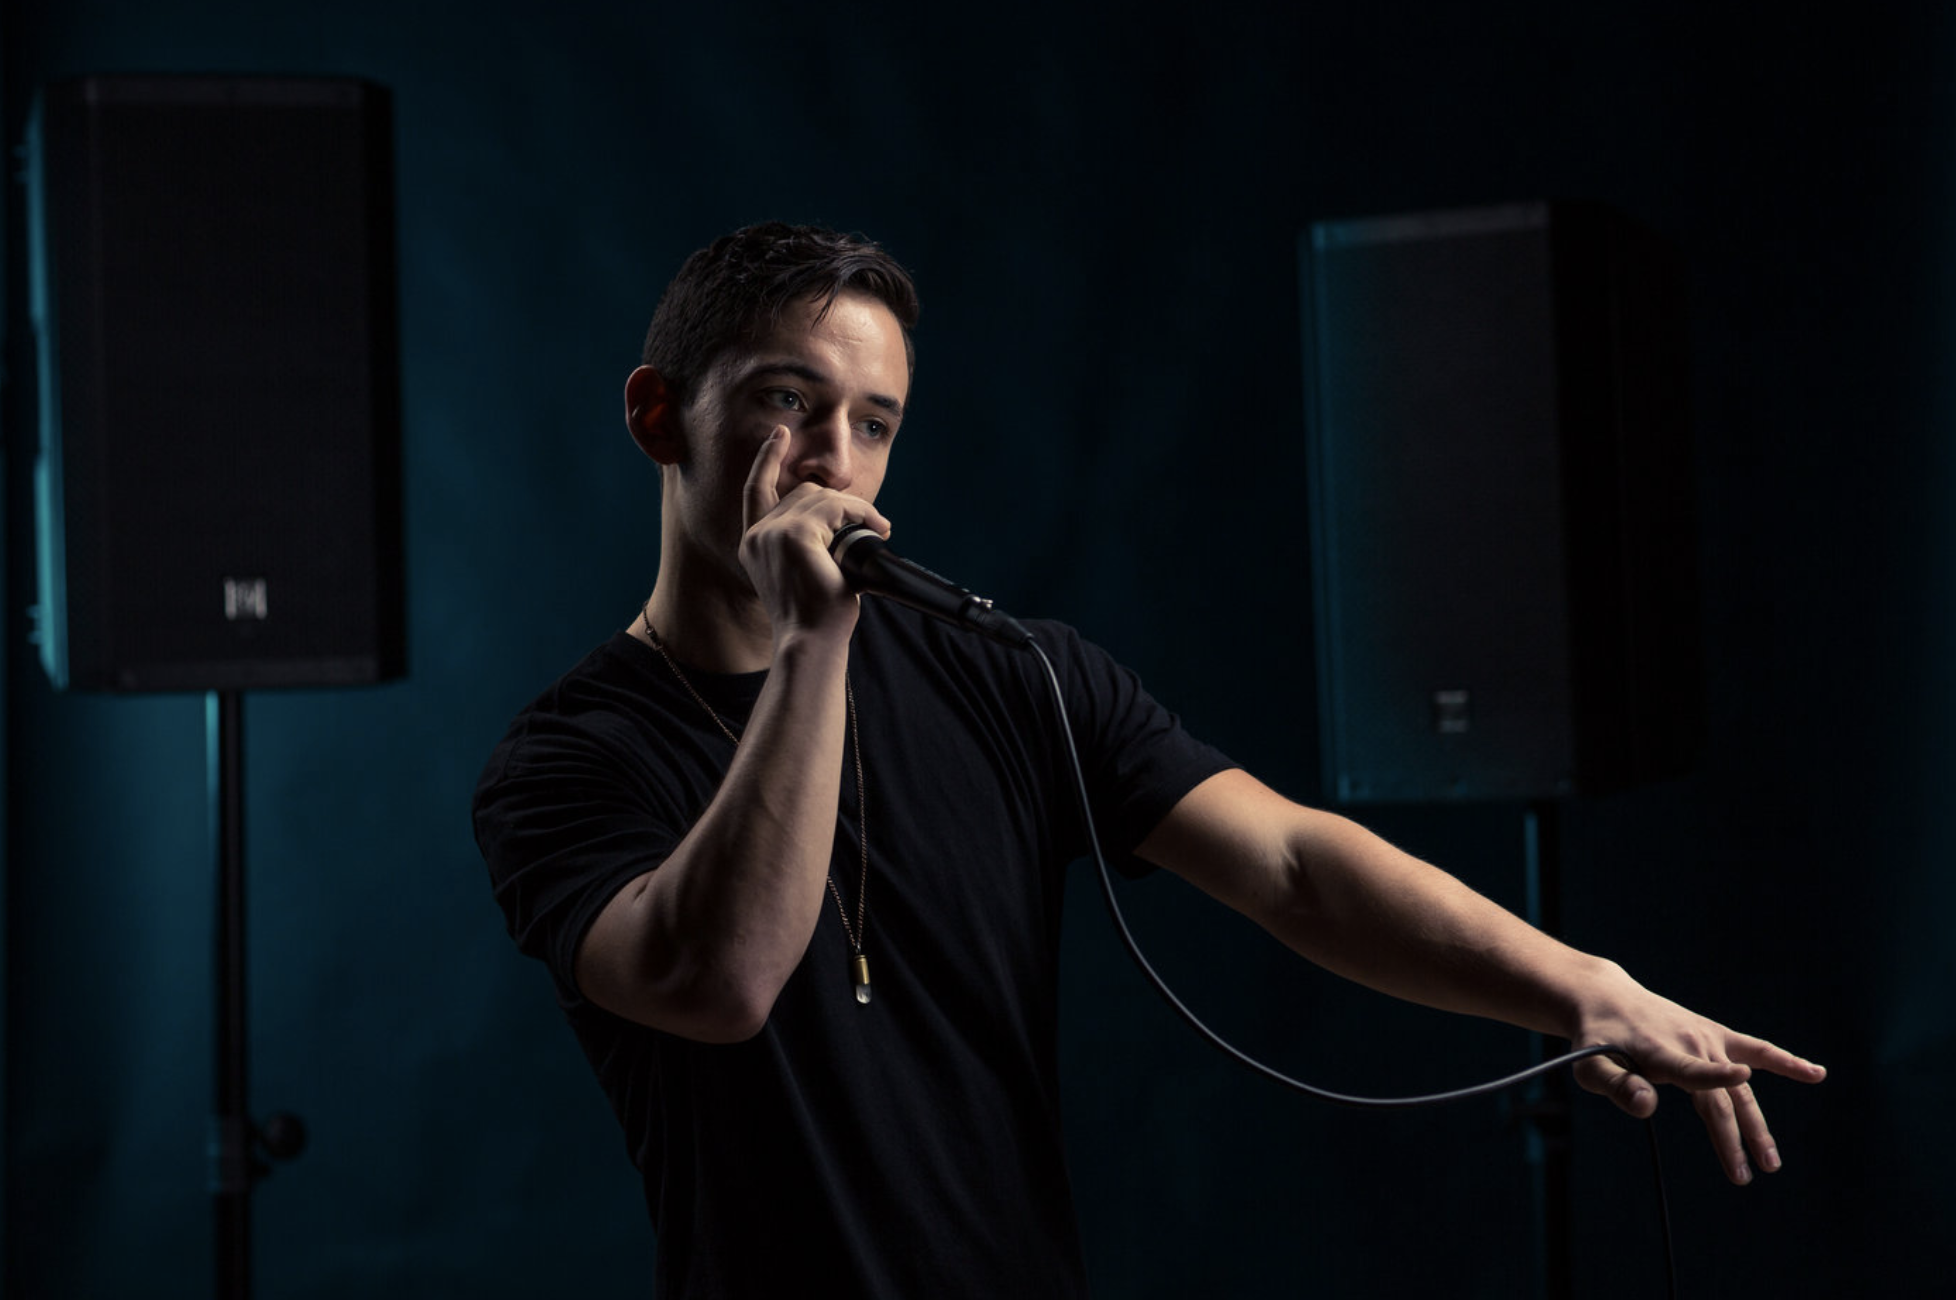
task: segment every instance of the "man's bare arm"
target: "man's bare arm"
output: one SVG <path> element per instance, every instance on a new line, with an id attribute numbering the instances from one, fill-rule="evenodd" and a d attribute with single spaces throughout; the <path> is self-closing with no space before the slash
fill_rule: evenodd
<path id="1" fill-rule="evenodd" d="M 1634 1073 L 1604 1058 L 1590 1058 L 1576 1067 L 1580 1083 L 1641 1118 L 1657 1106 L 1656 1083 L 1689 1090 L 1729 1179 L 1749 1183 L 1754 1165 L 1770 1173 L 1780 1167 L 1779 1155 L 1747 1080 L 1756 1068 L 1808 1083 L 1824 1079 L 1825 1069 L 1648 992 L 1616 964 L 1561 944 L 1432 866 L 1411 857 L 1343 817 L 1299 806 L 1239 770 L 1213 776 L 1186 796 L 1140 846 L 1139 855 L 1182 876 L 1254 920 L 1299 953 L 1328 969 L 1381 991 L 1441 1009 L 1480 1015 L 1567 1039 L 1578 1046 L 1611 1043 L 1626 1050 L 1639 1067 Z"/>

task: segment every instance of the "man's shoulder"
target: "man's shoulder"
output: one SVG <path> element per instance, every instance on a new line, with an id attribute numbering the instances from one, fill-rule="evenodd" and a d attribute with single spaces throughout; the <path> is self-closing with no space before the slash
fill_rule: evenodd
<path id="1" fill-rule="evenodd" d="M 621 632 L 596 647 L 516 712 L 490 757 L 489 770 L 494 773 L 521 759 L 532 759 L 558 753 L 565 745 L 611 748 L 632 742 L 648 709 L 653 709 L 657 680 L 644 660 L 652 653 Z"/>
<path id="2" fill-rule="evenodd" d="M 987 670 L 1037 670 L 1038 656 L 1028 647 L 1009 646 L 974 630 L 958 626 L 879 597 L 865 597 L 857 638 L 873 650 L 902 652 L 913 658 L 937 662 L 951 661 Z M 1057 662 L 1086 656 L 1112 662 L 1104 650 L 1090 642 L 1072 625 L 1053 618 L 1025 617 L 1018 620 L 1031 634 L 1039 649 Z"/>

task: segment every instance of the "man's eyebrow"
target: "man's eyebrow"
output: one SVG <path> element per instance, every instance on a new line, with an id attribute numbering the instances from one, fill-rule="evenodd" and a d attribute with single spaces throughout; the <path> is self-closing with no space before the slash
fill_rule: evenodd
<path id="1" fill-rule="evenodd" d="M 764 359 L 755 364 L 745 377 L 750 382 L 770 375 L 782 375 L 797 378 L 816 386 L 831 386 L 833 381 L 827 373 L 803 362 L 785 359 L 774 360 Z M 871 393 L 866 400 L 900 420 L 904 409 L 901 401 L 891 396 Z"/>
<path id="2" fill-rule="evenodd" d="M 745 375 L 749 381 L 768 375 L 786 375 L 801 379 L 812 384 L 825 386 L 831 383 L 830 377 L 823 371 L 800 361 L 762 359 L 755 362 Z"/>

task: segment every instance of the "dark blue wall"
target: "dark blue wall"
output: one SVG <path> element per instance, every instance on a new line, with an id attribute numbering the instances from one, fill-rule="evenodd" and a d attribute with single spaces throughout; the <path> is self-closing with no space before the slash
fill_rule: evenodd
<path id="1" fill-rule="evenodd" d="M 77 72 L 141 70 L 357 74 L 393 88 L 399 173 L 411 676 L 381 689 L 252 695 L 246 708 L 255 1106 L 303 1113 L 316 1144 L 256 1195 L 259 1293 L 269 1297 L 637 1294 L 653 1246 L 615 1128 L 536 970 L 509 949 L 470 841 L 465 806 L 478 764 L 516 706 L 633 611 L 655 568 L 656 480 L 622 433 L 619 394 L 656 294 L 684 253 L 737 222 L 777 216 L 869 230 L 915 269 L 926 296 L 915 403 L 883 502 L 915 553 L 1020 611 L 1067 616 L 1135 665 L 1195 726 L 1282 788 L 1316 788 L 1294 241 L 1312 220 L 1544 196 L 1602 199 L 1670 235 L 1691 261 L 1712 743 L 1690 779 L 1567 810 L 1567 931 L 1664 991 L 1833 1066 L 1824 1089 L 1762 1088 L 1789 1169 L 1744 1192 L 1723 1185 L 1680 1097 L 1660 1116 L 1686 1286 L 1834 1296 L 1871 1273 L 1910 1295 L 1949 1275 L 1955 1131 L 1941 1102 L 1956 1059 L 1956 839 L 1942 810 L 1956 771 L 1956 456 L 1951 456 L 1956 34 L 1944 5 L 1892 5 L 1811 24 L 1727 4 L 1302 4 L 1254 21 L 1219 8 L 1086 18 L 1051 5 L 990 7 L 315 4 L 14 0 L 4 14 L 7 145 L 37 83 Z M 199 1295 L 210 1290 L 204 1173 L 210 914 L 201 699 L 56 697 L 23 649 L 30 360 L 17 295 L 9 299 L 5 1242 L 8 1297 Z M 1499 1105 L 1385 1119 L 1317 1109 L 1236 1071 L 1182 1034 L 1122 962 L 1082 877 L 1069 938 L 1067 1101 L 1092 1270 L 1105 1297 L 1523 1293 L 1530 1268 L 1526 1181 Z M 1519 1063 L 1520 1034 L 1383 1004 L 1302 967 L 1166 880 L 1129 889 L 1142 937 L 1217 1023 L 1300 1074 L 1351 1090 L 1444 1087 Z M 1584 1296 L 1653 1295 L 1660 1275 L 1639 1133 L 1597 1102 L 1577 1120 L 1575 1251 Z M 1520 880 L 1515 809 L 1381 812 L 1374 824 L 1511 902 Z"/>

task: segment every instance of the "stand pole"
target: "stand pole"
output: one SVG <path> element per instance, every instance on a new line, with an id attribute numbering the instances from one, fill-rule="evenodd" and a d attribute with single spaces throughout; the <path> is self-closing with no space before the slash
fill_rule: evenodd
<path id="1" fill-rule="evenodd" d="M 1526 1090 L 1520 1112 L 1523 1118 L 1526 1155 L 1530 1169 L 1537 1251 L 1536 1294 L 1544 1300 L 1567 1300 L 1574 1295 L 1570 1245 L 1570 1103 L 1567 1072 L 1561 1071 L 1534 1080 Z M 1524 813 L 1524 836 L 1527 920 L 1546 934 L 1560 935 L 1560 842 L 1558 808 L 1553 802 L 1531 802 Z M 1550 1058 L 1550 1047 L 1541 1034 L 1530 1034 L 1533 1065 Z"/>
<path id="2" fill-rule="evenodd" d="M 214 956 L 215 1028 L 214 1104 L 210 1148 L 214 1227 L 215 1296 L 220 1300 L 246 1300 L 250 1293 L 250 1250 L 251 1132 L 247 1096 L 247 1034 L 241 699 L 237 692 L 220 690 L 207 693 L 207 754 L 213 842 L 215 846 L 216 916 Z"/>

